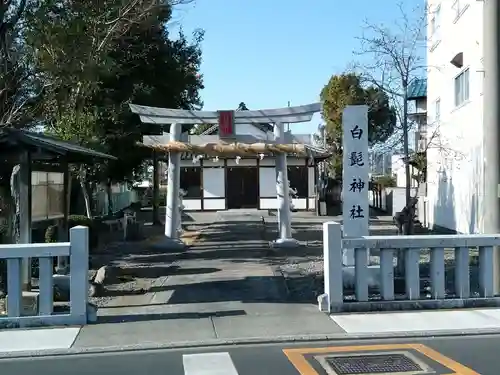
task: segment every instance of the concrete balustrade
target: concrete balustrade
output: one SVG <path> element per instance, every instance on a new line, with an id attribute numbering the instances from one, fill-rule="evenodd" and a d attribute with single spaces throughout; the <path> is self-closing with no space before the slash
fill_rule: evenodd
<path id="1" fill-rule="evenodd" d="M 489 300 L 489 305 L 497 305 L 499 301 L 494 294 L 494 246 L 500 246 L 500 235 L 473 234 L 469 235 L 421 235 L 399 236 L 365 236 L 358 238 L 343 238 L 341 224 L 334 222 L 325 222 L 323 226 L 324 268 L 324 294 L 319 297 L 320 309 L 324 311 L 357 311 L 402 309 L 411 308 L 411 303 L 416 308 L 462 307 L 466 305 L 466 300 L 473 300 L 477 304 L 479 300 Z M 342 262 L 343 249 L 355 249 L 354 283 L 355 301 L 344 301 L 345 271 Z M 430 299 L 421 299 L 420 253 L 422 249 L 430 249 Z M 395 258 L 396 250 L 405 250 L 405 271 L 404 275 L 405 289 L 405 296 L 396 296 L 394 288 L 395 268 Z M 445 249 L 454 249 L 455 259 L 454 283 L 455 295 L 452 299 L 446 296 L 445 271 Z M 469 258 L 471 248 L 479 249 L 479 296 L 471 295 Z M 375 272 L 380 296 L 370 298 L 368 282 Z M 368 264 L 368 250 L 378 250 L 380 259 L 379 267 L 374 268 Z M 445 301 L 440 305 L 439 301 Z"/>
<path id="2" fill-rule="evenodd" d="M 89 260 L 88 243 L 88 227 L 78 226 L 70 229 L 70 241 L 59 243 L 13 244 L 0 245 L 0 259 L 7 259 L 7 285 L 8 291 L 6 316 L 0 315 L 0 327 L 17 327 L 49 325 L 79 325 L 87 323 L 88 294 L 89 287 L 88 282 L 88 264 Z M 53 280 L 53 257 L 70 257 L 70 313 L 54 313 L 53 308 L 54 291 Z M 31 258 L 39 258 L 39 292 L 30 292 L 29 300 L 35 304 L 34 308 L 26 309 L 26 296 L 22 289 L 21 267 L 23 259 Z M 30 311 L 38 315 L 26 315 Z"/>

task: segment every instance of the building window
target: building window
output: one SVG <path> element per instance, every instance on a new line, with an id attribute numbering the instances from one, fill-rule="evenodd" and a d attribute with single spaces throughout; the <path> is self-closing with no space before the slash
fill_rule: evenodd
<path id="1" fill-rule="evenodd" d="M 290 182 L 290 187 L 297 190 L 297 194 L 296 194 L 295 198 L 308 198 L 308 167 L 304 166 L 288 166 L 288 178 Z"/>
<path id="2" fill-rule="evenodd" d="M 466 69 L 458 75 L 455 79 L 454 85 L 455 97 L 455 106 L 460 106 L 465 102 L 469 100 L 469 69 Z"/>
<path id="3" fill-rule="evenodd" d="M 431 18 L 430 25 L 431 30 L 430 30 L 433 43 L 435 43 L 440 39 L 439 34 L 439 30 L 441 22 L 441 7 L 442 6 L 438 5 L 433 13 Z"/>
<path id="4" fill-rule="evenodd" d="M 37 171 L 32 173 L 32 221 L 38 221 L 50 219 L 64 216 L 64 177 L 63 173 L 49 172 L 41 172 Z"/>
<path id="5" fill-rule="evenodd" d="M 440 121 L 440 98 L 437 98 L 435 102 L 435 120 L 436 122 Z"/>
<path id="6" fill-rule="evenodd" d="M 190 167 L 188 168 L 181 168 L 180 177 L 180 188 L 184 190 L 187 194 L 185 198 L 202 198 L 202 183 L 201 185 L 202 177 L 202 167 Z"/>
<path id="7" fill-rule="evenodd" d="M 469 5 L 467 1 L 465 0 L 454 0 L 453 5 L 452 3 L 452 8 L 454 16 L 454 22 L 456 22 L 458 20 L 468 7 Z"/>

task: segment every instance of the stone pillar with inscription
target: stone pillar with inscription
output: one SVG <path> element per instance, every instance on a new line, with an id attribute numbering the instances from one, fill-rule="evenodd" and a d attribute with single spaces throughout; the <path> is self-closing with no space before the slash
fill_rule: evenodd
<path id="1" fill-rule="evenodd" d="M 368 143 L 368 106 L 364 105 L 358 105 L 354 106 L 348 106 L 344 109 L 342 118 L 343 132 L 343 237 L 357 237 L 369 235 L 369 194 L 368 196 L 369 182 Z M 354 249 L 343 249 L 343 260 L 344 266 L 354 266 L 355 260 Z"/>

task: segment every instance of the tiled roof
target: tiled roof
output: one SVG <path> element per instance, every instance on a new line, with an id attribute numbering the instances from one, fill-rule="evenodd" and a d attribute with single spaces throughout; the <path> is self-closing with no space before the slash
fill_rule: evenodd
<path id="1" fill-rule="evenodd" d="M 46 151 L 54 155 L 61 155 L 67 157 L 71 160 L 80 161 L 82 157 L 98 158 L 105 159 L 117 159 L 113 156 L 109 155 L 83 147 L 73 143 L 65 141 L 39 133 L 32 132 L 24 130 L 20 130 L 9 128 L 3 128 L 0 132 L 0 152 L 6 151 L 7 147 L 14 148 L 38 148 Z"/>
<path id="2" fill-rule="evenodd" d="M 416 79 L 408 86 L 407 93 L 407 99 L 409 100 L 413 100 L 417 99 L 426 98 L 427 94 L 427 79 Z"/>

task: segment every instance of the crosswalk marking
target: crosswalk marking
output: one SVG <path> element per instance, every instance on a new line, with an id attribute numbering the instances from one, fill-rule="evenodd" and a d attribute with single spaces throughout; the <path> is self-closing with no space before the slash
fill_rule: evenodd
<path id="1" fill-rule="evenodd" d="M 215 352 L 213 353 L 187 354 L 183 355 L 183 363 L 185 375 L 239 375 L 228 352 Z"/>

